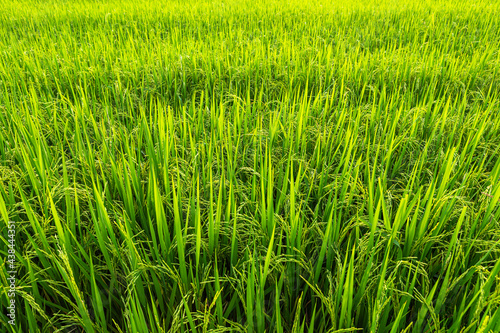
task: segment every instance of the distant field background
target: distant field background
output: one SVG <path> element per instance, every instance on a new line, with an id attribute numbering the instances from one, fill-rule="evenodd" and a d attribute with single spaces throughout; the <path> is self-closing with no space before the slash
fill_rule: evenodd
<path id="1" fill-rule="evenodd" d="M 2 284 L 0 323 L 2 332 L 269 332 L 500 332 L 500 1 L 132 1 L 0 1 L 0 277 Z M 7 224 L 16 222 L 16 326 L 8 325 Z"/>

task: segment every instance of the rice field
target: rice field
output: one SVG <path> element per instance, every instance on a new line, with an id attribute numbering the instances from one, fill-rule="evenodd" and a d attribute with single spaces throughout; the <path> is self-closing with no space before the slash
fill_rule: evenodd
<path id="1" fill-rule="evenodd" d="M 180 1 L 0 0 L 0 226 L 1 332 L 331 332 L 480 332 L 500 332 L 500 2 L 493 0 L 371 1 L 251 0 Z"/>

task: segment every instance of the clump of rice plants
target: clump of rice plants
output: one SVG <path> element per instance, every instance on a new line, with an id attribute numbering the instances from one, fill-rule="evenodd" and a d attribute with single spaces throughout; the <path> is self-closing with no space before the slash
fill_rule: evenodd
<path id="1" fill-rule="evenodd" d="M 0 246 L 2 287 L 0 323 L 4 332 L 482 332 L 500 332 L 500 3 L 496 1 L 312 1 L 308 0 L 140 1 L 0 0 Z"/>

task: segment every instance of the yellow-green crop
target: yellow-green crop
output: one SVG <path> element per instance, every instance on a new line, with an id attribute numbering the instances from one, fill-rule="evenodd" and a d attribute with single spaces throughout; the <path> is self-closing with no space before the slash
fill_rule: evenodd
<path id="1" fill-rule="evenodd" d="M 256 0 L 178 1 L 0 0 L 0 277 L 2 284 L 0 323 L 2 332 L 384 332 L 500 332 L 500 2 L 495 0 L 370 1 Z M 11 273 L 9 258 L 9 225 L 15 225 L 15 273 Z M 8 314 L 11 274 L 15 275 L 15 326 Z"/>

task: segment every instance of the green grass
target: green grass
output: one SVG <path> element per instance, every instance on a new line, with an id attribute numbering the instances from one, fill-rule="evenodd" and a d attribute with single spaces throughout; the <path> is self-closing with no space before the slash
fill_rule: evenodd
<path id="1" fill-rule="evenodd" d="M 146 1 L 0 1 L 0 189 L 2 309 L 0 319 L 4 332 L 388 332 L 500 332 L 500 3 L 496 1 L 310 1 Z M 16 326 L 8 325 L 8 223 L 15 220 L 17 269 Z"/>

